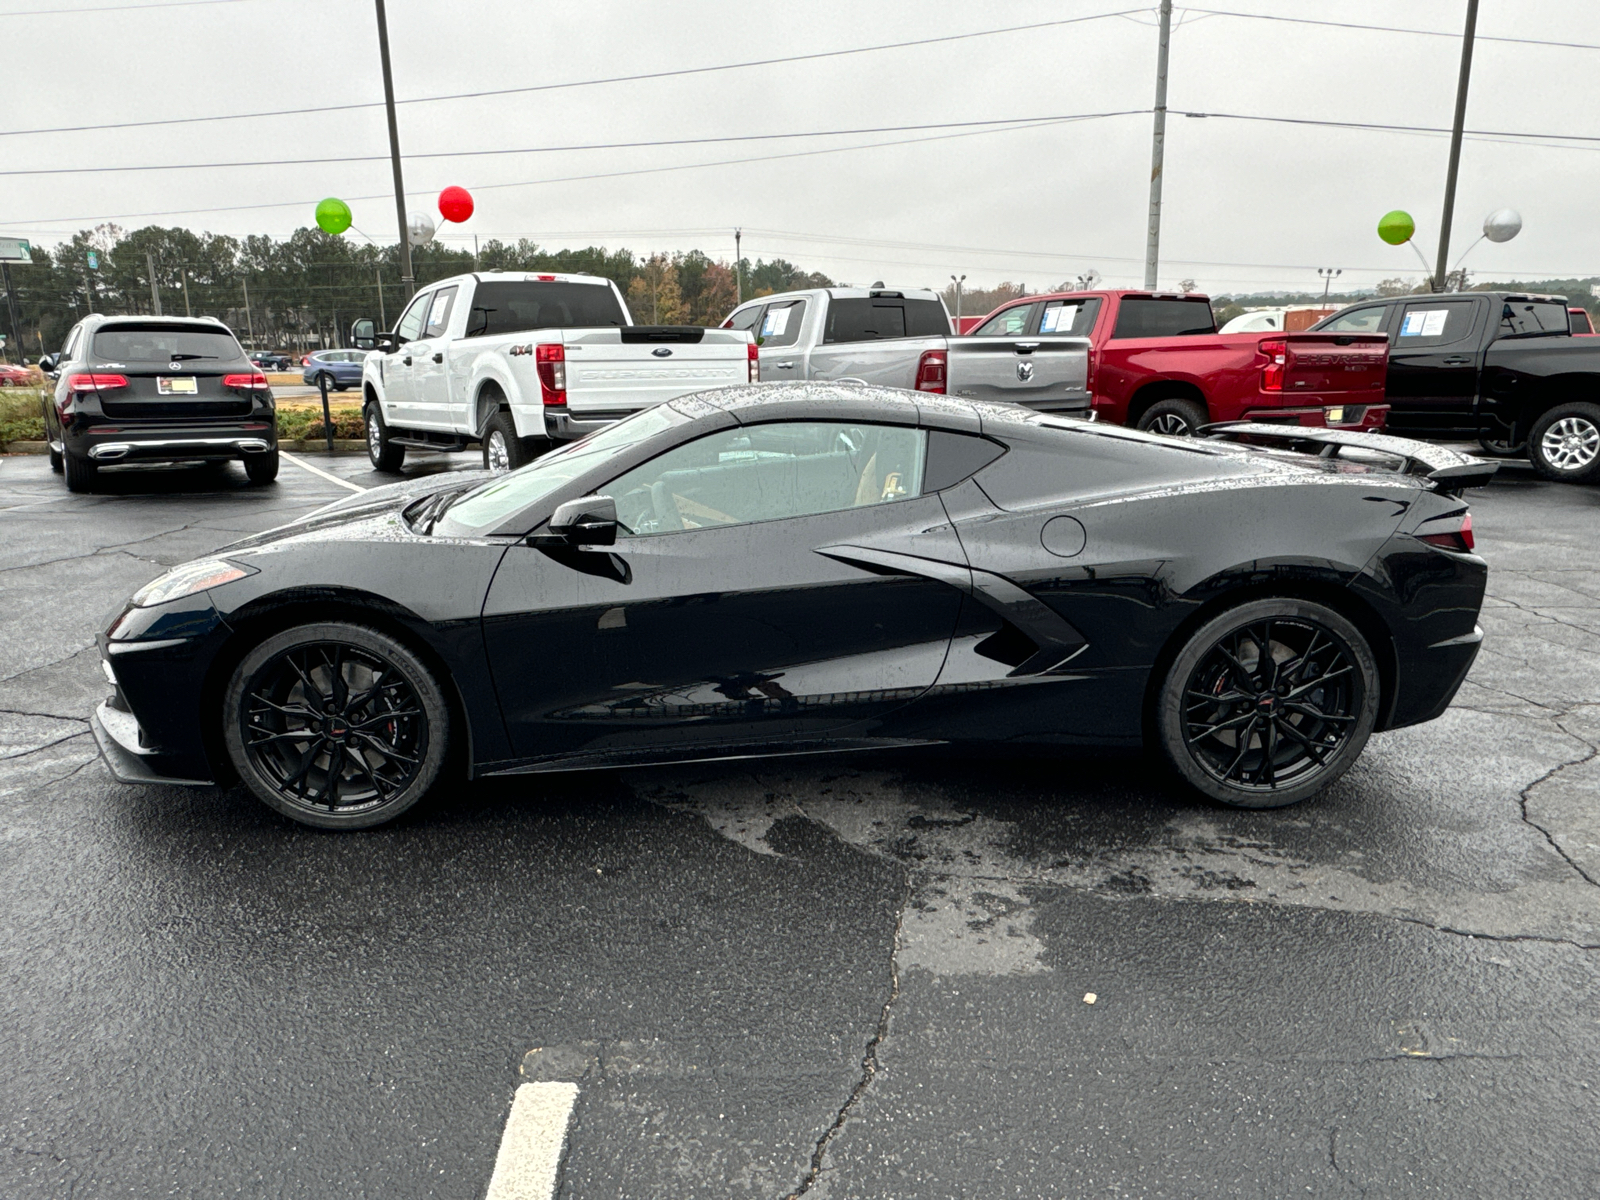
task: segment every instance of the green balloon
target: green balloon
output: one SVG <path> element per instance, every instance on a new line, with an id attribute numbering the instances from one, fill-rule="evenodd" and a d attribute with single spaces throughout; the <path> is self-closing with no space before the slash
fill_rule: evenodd
<path id="1" fill-rule="evenodd" d="M 1415 223 L 1411 215 L 1402 210 L 1394 210 L 1384 215 L 1378 223 L 1377 230 L 1379 236 L 1385 243 L 1396 246 L 1404 243 L 1412 237 L 1415 231 Z"/>
<path id="2" fill-rule="evenodd" d="M 340 235 L 352 225 L 352 211 L 344 201 L 331 197 L 321 201 L 317 206 L 315 212 L 316 223 L 322 230 L 331 235 Z"/>

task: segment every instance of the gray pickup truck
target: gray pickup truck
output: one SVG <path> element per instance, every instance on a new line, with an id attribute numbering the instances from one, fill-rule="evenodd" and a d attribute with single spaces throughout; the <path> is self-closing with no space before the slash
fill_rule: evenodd
<path id="1" fill-rule="evenodd" d="M 857 379 L 869 383 L 972 398 L 1007 401 L 1041 411 L 1089 414 L 1087 383 L 1089 344 L 1085 338 L 1044 334 L 1024 337 L 955 337 L 941 297 L 931 290 L 874 288 L 838 287 L 789 292 L 757 298 L 738 307 L 724 322 L 724 328 L 749 331 L 757 341 L 762 381 Z"/>

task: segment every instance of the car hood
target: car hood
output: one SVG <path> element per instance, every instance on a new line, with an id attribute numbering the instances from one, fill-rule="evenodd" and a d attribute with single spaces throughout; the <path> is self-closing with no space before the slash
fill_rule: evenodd
<path id="1" fill-rule="evenodd" d="M 378 529 L 389 525 L 380 518 L 395 516 L 416 501 L 446 494 L 461 494 L 493 477 L 490 471 L 474 469 L 423 476 L 369 489 L 328 504 L 297 520 L 231 544 L 218 553 L 223 555 L 266 548 L 278 543 L 317 534 L 337 540 L 356 534 L 355 526 L 370 525 L 375 537 Z"/>

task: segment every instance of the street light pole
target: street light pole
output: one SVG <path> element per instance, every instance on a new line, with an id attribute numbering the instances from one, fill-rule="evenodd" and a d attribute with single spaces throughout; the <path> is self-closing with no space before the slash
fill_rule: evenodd
<path id="1" fill-rule="evenodd" d="M 1152 162 L 1149 199 L 1149 213 L 1144 284 L 1145 290 L 1153 290 L 1157 287 L 1164 153 L 1164 140 L 1167 109 L 1167 86 L 1172 0 L 1161 0 L 1159 14 L 1159 43 L 1152 143 Z"/>
<path id="2" fill-rule="evenodd" d="M 1433 284 L 1433 292 L 1444 292 L 1447 275 L 1447 261 L 1468 92 L 1478 6 L 1478 0 L 1467 0 L 1466 22 L 1463 37 L 1457 94 L 1448 165 L 1446 186 L 1437 263 Z"/>
<path id="3" fill-rule="evenodd" d="M 735 228 L 736 257 L 735 267 L 736 279 L 736 306 L 742 303 L 742 253 L 741 248 L 742 228 Z"/>
<path id="4" fill-rule="evenodd" d="M 1325 268 L 1318 268 L 1319 277 L 1323 278 L 1325 283 L 1324 292 L 1324 303 L 1328 299 L 1331 282 L 1340 275 L 1342 274 L 1342 269 Z"/>
<path id="5" fill-rule="evenodd" d="M 398 136 L 384 0 L 375 0 L 382 72 L 398 223 L 401 277 L 408 301 L 415 293 L 415 282 L 412 265 L 401 160 Z"/>
<path id="6" fill-rule="evenodd" d="M 950 277 L 955 285 L 956 310 L 955 314 L 956 330 L 959 335 L 961 331 L 960 326 L 962 311 L 962 287 L 965 278 L 964 274 L 958 277 L 952 274 Z"/>

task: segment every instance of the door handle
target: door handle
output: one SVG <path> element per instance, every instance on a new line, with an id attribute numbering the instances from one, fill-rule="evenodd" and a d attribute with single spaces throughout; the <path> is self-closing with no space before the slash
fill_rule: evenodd
<path id="1" fill-rule="evenodd" d="M 404 357 L 403 361 L 405 365 L 412 365 L 412 357 L 408 355 Z"/>
<path id="2" fill-rule="evenodd" d="M 1443 359 L 1443 365 L 1448 365 L 1452 366 L 1459 365 L 1469 365 L 1473 360 L 1467 356 L 1453 356 Z"/>
<path id="3" fill-rule="evenodd" d="M 433 354 L 432 361 L 435 363 L 443 363 L 443 354 L 441 352 Z"/>
<path id="4" fill-rule="evenodd" d="M 774 369 L 781 370 L 790 370 L 794 369 L 794 365 L 792 362 L 774 363 L 773 365 Z"/>

